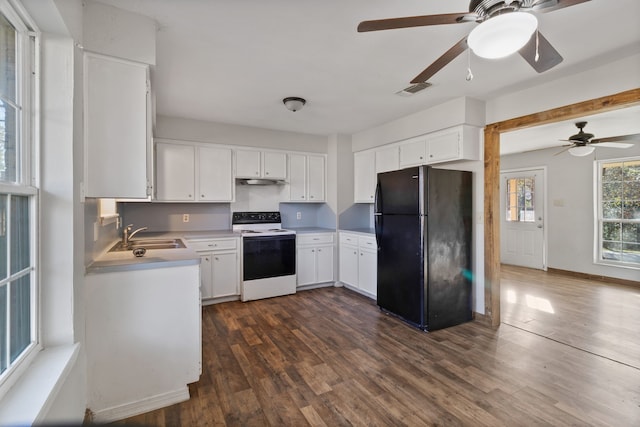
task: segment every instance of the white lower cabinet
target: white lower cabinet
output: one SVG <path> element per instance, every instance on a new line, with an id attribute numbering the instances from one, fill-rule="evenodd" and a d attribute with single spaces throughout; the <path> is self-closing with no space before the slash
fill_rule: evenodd
<path id="1" fill-rule="evenodd" d="M 375 298 L 377 294 L 377 246 L 374 236 L 368 236 L 344 232 L 340 232 L 339 257 L 339 277 L 341 282 L 348 286 L 357 290 L 370 297 Z"/>
<path id="2" fill-rule="evenodd" d="M 239 286 L 239 273 L 238 238 L 221 238 L 219 239 L 210 239 L 188 240 L 188 244 L 200 255 L 201 261 L 200 267 L 201 271 L 201 297 L 203 301 L 226 297 L 236 297 L 240 295 Z"/>
<path id="3" fill-rule="evenodd" d="M 300 234 L 296 236 L 297 254 L 296 258 L 297 266 L 296 272 L 297 280 L 297 286 L 302 286 L 330 282 L 334 281 L 334 233 L 313 233 L 311 234 Z"/>

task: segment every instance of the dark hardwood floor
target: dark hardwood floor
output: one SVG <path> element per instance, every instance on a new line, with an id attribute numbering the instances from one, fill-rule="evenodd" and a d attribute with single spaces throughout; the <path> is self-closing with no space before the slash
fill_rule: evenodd
<path id="1" fill-rule="evenodd" d="M 203 309 L 203 373 L 199 382 L 190 386 L 191 400 L 122 421 L 123 425 L 176 426 L 401 426 L 439 425 L 444 426 L 635 426 L 640 425 L 640 372 L 638 360 L 640 297 L 638 289 L 604 285 L 581 279 L 559 279 L 542 272 L 506 267 L 503 284 L 503 323 L 496 331 L 476 321 L 426 334 L 380 312 L 374 301 L 343 288 L 325 288 L 300 292 L 295 295 L 245 303 L 233 302 L 208 306 Z M 516 304 L 507 301 L 514 292 Z M 551 306 L 553 313 L 543 311 Z"/>

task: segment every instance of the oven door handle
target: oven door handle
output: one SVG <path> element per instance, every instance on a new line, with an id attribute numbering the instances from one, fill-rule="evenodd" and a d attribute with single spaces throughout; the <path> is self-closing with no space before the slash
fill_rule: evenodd
<path id="1" fill-rule="evenodd" d="M 264 240 L 273 241 L 278 241 L 295 240 L 295 234 L 290 234 L 286 235 L 281 235 L 259 236 L 244 236 L 242 237 L 244 241 L 266 241 Z"/>

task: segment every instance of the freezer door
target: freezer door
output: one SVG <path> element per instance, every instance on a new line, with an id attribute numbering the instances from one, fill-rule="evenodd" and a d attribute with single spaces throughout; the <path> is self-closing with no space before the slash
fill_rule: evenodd
<path id="1" fill-rule="evenodd" d="M 375 207 L 375 212 L 387 215 L 417 215 L 421 213 L 420 204 L 424 197 L 420 197 L 421 193 L 421 168 L 416 167 L 402 170 L 382 173 L 378 174 L 378 180 L 376 192 Z"/>
<path id="2" fill-rule="evenodd" d="M 423 301 L 424 293 L 424 283 L 422 247 L 422 228 L 424 217 L 417 215 L 377 215 L 376 220 L 378 247 L 377 280 L 377 303 L 382 309 L 398 316 L 418 327 L 423 327 L 424 319 Z"/>

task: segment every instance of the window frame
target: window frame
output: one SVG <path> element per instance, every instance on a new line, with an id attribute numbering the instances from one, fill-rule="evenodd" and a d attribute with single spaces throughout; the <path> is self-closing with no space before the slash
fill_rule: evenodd
<path id="1" fill-rule="evenodd" d="M 8 364 L 7 369 L 0 376 L 0 399 L 27 369 L 42 347 L 41 342 L 39 245 L 40 200 L 38 187 L 39 177 L 37 173 L 39 165 L 38 155 L 39 127 L 38 113 L 39 109 L 39 77 L 40 63 L 39 59 L 40 41 L 36 26 L 18 2 L 9 0 L 0 0 L 0 11 L 16 30 L 16 98 L 15 103 L 20 107 L 16 109 L 16 154 L 17 158 L 15 182 L 0 182 L 0 194 L 11 196 L 28 196 L 30 252 L 30 293 L 31 297 L 30 308 L 30 323 L 31 342 L 13 362 Z M 7 250 L 10 251 L 9 240 Z"/>
<path id="2" fill-rule="evenodd" d="M 629 262 L 606 259 L 602 258 L 602 240 L 604 219 L 602 213 L 602 183 L 602 173 L 604 165 L 612 163 L 616 163 L 636 161 L 640 161 L 640 156 L 631 156 L 627 157 L 604 159 L 594 161 L 594 198 L 595 202 L 594 207 L 594 264 L 636 270 L 640 270 L 640 263 Z M 636 223 L 640 224 L 640 219 L 619 219 L 624 223 Z"/>

